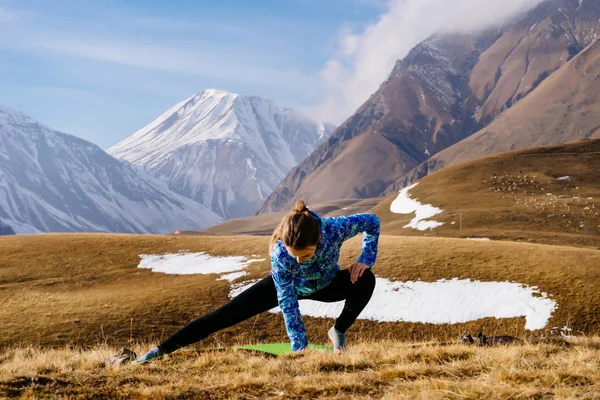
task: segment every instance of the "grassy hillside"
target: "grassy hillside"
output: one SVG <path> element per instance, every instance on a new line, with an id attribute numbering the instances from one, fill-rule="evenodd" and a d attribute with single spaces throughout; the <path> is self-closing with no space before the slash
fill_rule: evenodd
<path id="1" fill-rule="evenodd" d="M 382 231 L 387 234 L 443 236 L 448 237 L 468 237 L 473 236 L 539 243 L 562 244 L 600 248 L 600 140 L 587 140 L 567 144 L 521 150 L 495 155 L 445 168 L 422 179 L 409 193 L 413 199 L 442 209 L 444 213 L 434 216 L 433 220 L 445 223 L 440 228 L 423 232 L 404 227 L 415 215 L 392 214 L 390 207 L 397 194 L 392 195 L 371 210 L 379 215 L 382 220 Z"/>
<path id="2" fill-rule="evenodd" d="M 176 253 L 183 250 L 208 252 L 213 255 L 238 255 L 266 257 L 268 238 L 248 236 L 230 237 L 148 236 L 89 234 L 8 236 L 0 239 L 0 327 L 0 347 L 19 345 L 37 345 L 50 346 L 107 344 L 116 346 L 129 345 L 138 341 L 153 342 L 163 339 L 191 320 L 228 301 L 229 282 L 217 279 L 218 275 L 167 275 L 138 268 L 140 254 Z M 551 295 L 558 305 L 548 324 L 547 328 L 568 326 L 588 334 L 600 332 L 600 250 L 506 242 L 477 242 L 458 239 L 381 236 L 378 260 L 374 268 L 377 276 L 396 281 L 421 280 L 427 282 L 456 278 L 484 281 L 510 281 L 534 286 Z M 524 317 L 500 319 L 491 318 L 451 325 L 437 325 L 425 323 L 358 321 L 349 332 L 349 341 L 384 339 L 405 340 L 454 340 L 466 329 L 526 337 Z M 209 337 L 199 347 L 271 341 L 288 341 L 281 314 L 264 313 L 239 325 Z M 310 342 L 327 343 L 326 331 L 332 323 L 331 319 L 304 317 Z M 359 236 L 344 244 L 340 265 L 344 268 L 359 256 L 361 241 Z M 264 277 L 270 271 L 269 261 L 263 261 L 247 267 L 248 279 Z"/>
<path id="3" fill-rule="evenodd" d="M 412 346 L 392 341 L 364 343 L 343 354 L 308 352 L 274 358 L 241 352 L 209 352 L 183 351 L 148 365 L 105 368 L 103 360 L 118 350 L 107 346 L 99 346 L 89 350 L 44 350 L 29 348 L 0 351 L 0 398 L 163 398 L 167 399 L 196 398 L 224 399 L 237 398 L 286 398 L 305 399 L 326 398 L 387 399 L 410 398 L 436 399 L 485 398 L 596 398 L 600 390 L 600 338 L 574 341 L 575 347 L 540 345 L 492 348 L 472 347 L 465 345 L 443 346 Z"/>

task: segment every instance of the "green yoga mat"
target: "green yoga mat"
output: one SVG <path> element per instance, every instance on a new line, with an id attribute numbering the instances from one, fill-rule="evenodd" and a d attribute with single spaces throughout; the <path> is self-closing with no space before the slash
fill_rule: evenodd
<path id="1" fill-rule="evenodd" d="M 239 350 L 244 350 L 262 352 L 271 354 L 275 355 L 279 355 L 292 353 L 292 348 L 290 343 L 270 343 L 266 344 L 262 344 L 243 346 L 234 347 L 234 349 Z M 319 345 L 313 344 L 309 344 L 308 347 L 309 350 L 314 350 L 326 352 L 330 352 L 334 349 L 330 346 Z"/>

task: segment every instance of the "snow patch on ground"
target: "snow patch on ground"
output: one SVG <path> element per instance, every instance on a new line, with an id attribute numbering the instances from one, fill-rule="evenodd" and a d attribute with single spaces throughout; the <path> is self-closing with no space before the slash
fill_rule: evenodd
<path id="1" fill-rule="evenodd" d="M 403 228 L 411 228 L 422 231 L 434 229 L 444 224 L 429 219 L 434 216 L 443 212 L 443 210 L 428 204 L 423 204 L 416 200 L 410 198 L 409 191 L 418 185 L 418 182 L 412 185 L 401 190 L 397 198 L 392 203 L 390 207 L 391 212 L 401 214 L 409 214 L 415 212 L 415 217 Z"/>
<path id="2" fill-rule="evenodd" d="M 531 330 L 544 328 L 558 304 L 544 293 L 540 293 L 538 288 L 512 282 L 482 282 L 455 278 L 451 280 L 442 279 L 435 282 L 412 281 L 404 282 L 396 282 L 378 277 L 376 287 L 370 302 L 358 318 L 384 322 L 402 321 L 417 323 L 452 324 L 467 322 L 489 317 L 502 318 L 526 317 L 526 329 Z M 179 253 L 158 255 L 142 254 L 139 267 L 166 274 L 220 274 L 220 279 L 232 281 L 245 275 L 244 269 L 253 262 L 265 261 L 265 259 L 250 259 L 244 256 L 219 257 L 203 253 L 192 253 L 183 250 Z M 324 303 L 309 300 L 300 300 L 300 310 L 302 315 L 316 317 L 337 318 L 342 310 L 344 302 Z M 231 285 L 230 297 L 236 296 L 258 281 L 254 280 Z M 276 307 L 269 312 L 278 313 L 280 309 Z"/>
<path id="3" fill-rule="evenodd" d="M 489 317 L 502 318 L 526 317 L 526 329 L 530 330 L 541 329 L 545 327 L 552 313 L 556 308 L 556 303 L 544 293 L 539 293 L 537 288 L 510 282 L 485 282 L 455 279 L 432 282 L 413 281 L 403 282 L 394 282 L 378 277 L 375 291 L 369 303 L 358 318 L 386 322 L 402 321 L 415 323 L 454 324 L 467 322 Z M 299 300 L 301 315 L 316 317 L 337 318 L 343 309 L 344 302 L 324 303 L 311 300 Z M 234 288 L 230 293 L 230 297 L 236 296 L 255 283 L 251 282 Z M 280 307 L 268 310 L 273 313 L 281 312 Z"/>
<path id="4" fill-rule="evenodd" d="M 237 278 L 246 274 L 243 270 L 251 263 L 265 261 L 265 259 L 249 259 L 244 256 L 229 256 L 225 257 L 217 256 L 213 256 L 203 252 L 195 253 L 191 253 L 184 250 L 179 253 L 163 254 L 164 255 L 143 254 L 139 256 L 141 260 L 138 266 L 140 268 L 150 269 L 154 272 L 183 275 L 194 274 L 221 274 L 220 279 L 232 281 Z"/>

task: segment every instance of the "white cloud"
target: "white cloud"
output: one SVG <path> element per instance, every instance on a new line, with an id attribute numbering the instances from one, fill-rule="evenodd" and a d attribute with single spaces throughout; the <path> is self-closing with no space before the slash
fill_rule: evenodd
<path id="1" fill-rule="evenodd" d="M 326 92 L 326 98 L 312 112 L 315 116 L 338 123 L 352 114 L 378 87 L 388 76 L 397 60 L 403 58 L 417 44 L 436 32 L 471 32 L 501 23 L 520 12 L 530 9 L 543 0 L 391 0 L 385 13 L 381 15 L 378 21 L 359 32 L 354 32 L 345 27 L 340 33 L 337 52 L 323 67 L 320 78 Z"/>
<path id="2" fill-rule="evenodd" d="M 66 70 L 78 60 L 85 61 L 100 61 L 97 65 L 104 67 L 131 67 L 141 73 L 167 73 L 169 81 L 183 77 L 208 81 L 223 81 L 231 85 L 258 85 L 267 88 L 297 92 L 308 87 L 315 81 L 292 65 L 281 64 L 276 54 L 258 54 L 250 44 L 265 44 L 259 39 L 260 35 L 246 28 L 214 21 L 178 20 L 172 18 L 146 16 L 129 13 L 121 14 L 103 9 L 83 8 L 87 15 L 96 12 L 101 23 L 87 25 L 77 18 L 61 15 L 48 19 L 39 11 L 9 9 L 0 6 L 0 50 L 4 49 L 46 57 L 61 63 Z M 130 80 L 134 83 L 139 81 L 137 73 L 130 76 Z M 209 30 L 211 35 L 204 37 Z M 162 86 L 160 81 L 154 85 Z"/>
<path id="3" fill-rule="evenodd" d="M 0 38 L 0 45 L 25 49 L 43 54 L 57 55 L 102 61 L 114 64 L 141 68 L 151 70 L 194 76 L 202 76 L 216 78 L 227 78 L 233 81 L 268 85 L 298 85 L 299 88 L 309 83 L 308 79 L 295 71 L 291 70 L 282 70 L 269 66 L 249 63 L 245 63 L 235 54 L 225 52 L 221 54 L 179 47 L 136 41 L 129 41 L 110 39 L 96 39 L 81 37 L 70 37 L 58 35 L 53 33 L 29 32 L 27 36 L 22 36 L 16 39 L 4 41 Z"/>

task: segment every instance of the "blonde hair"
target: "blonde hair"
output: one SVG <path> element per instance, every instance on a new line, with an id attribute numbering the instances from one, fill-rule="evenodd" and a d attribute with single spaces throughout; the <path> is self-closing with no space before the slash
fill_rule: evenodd
<path id="1" fill-rule="evenodd" d="M 285 246 L 297 249 L 303 249 L 310 246 L 316 245 L 320 239 L 320 228 L 318 219 L 314 215 L 310 213 L 303 200 L 298 200 L 291 212 L 283 218 L 278 226 L 273 232 L 270 243 L 269 250 L 270 254 L 277 240 L 282 240 Z"/>

